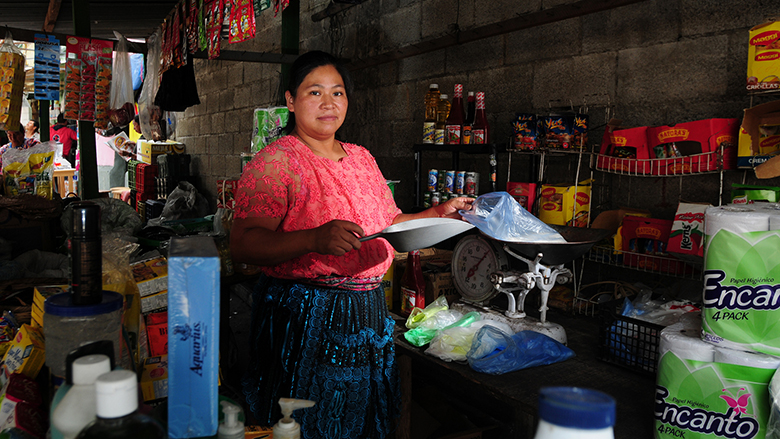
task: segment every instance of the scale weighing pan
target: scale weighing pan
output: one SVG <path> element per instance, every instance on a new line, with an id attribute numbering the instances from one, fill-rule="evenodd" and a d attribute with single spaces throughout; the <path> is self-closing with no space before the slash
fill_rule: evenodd
<path id="1" fill-rule="evenodd" d="M 361 242 L 380 237 L 386 240 L 399 252 L 406 252 L 428 247 L 476 227 L 467 221 L 445 218 L 424 218 L 407 221 L 389 226 L 380 232 L 360 238 Z"/>
<path id="2" fill-rule="evenodd" d="M 593 245 L 613 234 L 612 230 L 551 225 L 549 226 L 561 234 L 567 242 L 535 242 L 521 243 L 496 240 L 508 246 L 510 250 L 530 260 L 534 260 L 539 253 L 544 254 L 540 263 L 550 266 L 560 265 L 576 259 L 590 250 Z"/>

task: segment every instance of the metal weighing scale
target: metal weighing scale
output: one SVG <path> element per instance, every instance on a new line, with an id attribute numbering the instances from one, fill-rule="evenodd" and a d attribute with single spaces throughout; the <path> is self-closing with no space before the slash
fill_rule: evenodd
<path id="1" fill-rule="evenodd" d="M 561 325 L 547 321 L 547 302 L 550 290 L 558 283 L 566 283 L 572 280 L 574 274 L 563 265 L 583 255 L 596 243 L 612 234 L 609 230 L 554 226 L 552 227 L 562 235 L 567 242 L 551 243 L 535 242 L 523 243 L 499 241 L 483 234 L 466 236 L 459 241 L 453 252 L 452 269 L 454 283 L 462 298 L 461 302 L 453 304 L 452 308 L 463 312 L 480 311 L 484 318 L 506 322 L 514 331 L 531 330 L 547 335 L 563 344 L 567 343 L 566 332 Z M 541 291 L 540 319 L 526 315 L 524 304 L 526 296 L 536 287 Z M 508 299 L 507 309 L 502 315 L 489 308 L 487 303 L 501 292 Z M 525 263 L 526 270 L 513 268 L 508 256 Z"/>

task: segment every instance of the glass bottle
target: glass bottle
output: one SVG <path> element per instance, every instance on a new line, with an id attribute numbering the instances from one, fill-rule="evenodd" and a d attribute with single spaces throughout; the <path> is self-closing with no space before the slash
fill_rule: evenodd
<path id="1" fill-rule="evenodd" d="M 136 374 L 127 370 L 116 370 L 101 375 L 95 383 L 96 395 L 96 408 L 97 420 L 92 423 L 79 433 L 76 439 L 133 439 L 137 438 L 152 439 L 162 439 L 167 438 L 167 433 L 163 427 L 151 417 L 138 412 L 138 390 Z"/>
<path id="2" fill-rule="evenodd" d="M 475 99 L 474 92 L 468 92 L 467 101 L 467 105 L 466 118 L 464 122 L 463 128 L 462 141 L 463 144 L 471 144 L 473 140 L 473 136 L 472 131 L 475 118 Z"/>
<path id="3" fill-rule="evenodd" d="M 434 143 L 435 125 L 436 125 L 438 104 L 440 97 L 440 92 L 438 88 L 438 84 L 432 84 L 429 85 L 429 90 L 425 96 L 425 114 L 423 132 L 423 143 L 428 144 Z"/>
<path id="4" fill-rule="evenodd" d="M 407 262 L 401 282 L 401 294 L 402 298 L 401 309 L 401 315 L 408 316 L 415 307 L 420 308 L 425 308 L 425 282 L 422 271 L 419 250 L 414 250 L 408 253 Z"/>
<path id="5" fill-rule="evenodd" d="M 437 115 L 437 119 L 434 139 L 434 143 L 440 145 L 444 144 L 445 136 L 445 123 L 450 111 L 451 105 L 447 98 L 449 98 L 447 94 L 441 94 L 438 107 Z"/>
<path id="6" fill-rule="evenodd" d="M 445 142 L 447 144 L 461 144 L 462 140 L 462 130 L 465 117 L 464 114 L 462 98 L 463 88 L 463 84 L 456 84 L 450 112 L 445 124 L 446 135 Z"/>
<path id="7" fill-rule="evenodd" d="M 474 124 L 472 129 L 473 135 L 473 144 L 483 144 L 490 143 L 489 127 L 485 111 L 485 96 L 484 92 L 477 92 L 476 97 L 476 108 Z"/>
<path id="8" fill-rule="evenodd" d="M 71 256 L 70 260 L 71 266 L 71 294 L 74 305 L 92 305 L 102 303 L 102 251 L 101 228 L 101 210 L 99 205 L 88 201 L 74 203 L 72 210 Z"/>

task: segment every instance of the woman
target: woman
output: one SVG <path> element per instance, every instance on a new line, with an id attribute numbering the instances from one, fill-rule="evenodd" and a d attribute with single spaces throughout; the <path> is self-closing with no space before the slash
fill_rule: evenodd
<path id="1" fill-rule="evenodd" d="M 25 126 L 25 139 L 34 139 L 39 142 L 40 141 L 39 124 L 37 120 L 29 120 Z"/>
<path id="2" fill-rule="evenodd" d="M 457 210 L 470 208 L 470 198 L 456 198 L 415 215 L 401 214 L 372 155 L 363 147 L 335 140 L 335 134 L 344 121 L 352 85 L 347 71 L 331 55 L 321 52 L 310 52 L 299 57 L 292 66 L 290 84 L 285 94 L 292 132 L 265 148 L 246 166 L 237 191 L 236 217 L 230 234 L 233 260 L 261 266 L 263 274 L 254 293 L 250 361 L 250 369 L 243 383 L 248 404 L 260 424 L 271 425 L 280 419 L 279 396 L 317 401 L 314 407 L 296 412 L 304 438 L 383 438 L 390 432 L 400 407 L 397 369 L 394 362 L 393 321 L 388 315 L 380 282 L 393 260 L 393 249 L 385 240 L 377 239 L 361 243 L 358 238 L 379 231 L 392 224 L 416 218 L 437 217 L 459 218 Z"/>

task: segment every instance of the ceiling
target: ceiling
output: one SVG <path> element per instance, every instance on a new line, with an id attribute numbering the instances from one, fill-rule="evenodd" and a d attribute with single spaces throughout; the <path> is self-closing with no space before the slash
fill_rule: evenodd
<path id="1" fill-rule="evenodd" d="M 128 38 L 146 38 L 158 27 L 172 10 L 179 0 L 139 0 L 133 1 L 117 0 L 77 1 L 78 5 L 88 4 L 91 36 L 96 38 L 115 39 L 113 31 L 117 31 Z M 43 31 L 49 9 L 53 11 L 49 20 L 53 25 L 53 29 L 46 30 L 50 33 L 71 35 L 74 33 L 73 24 L 73 0 L 0 0 L 0 25 L 18 29 L 22 29 L 39 32 Z"/>

